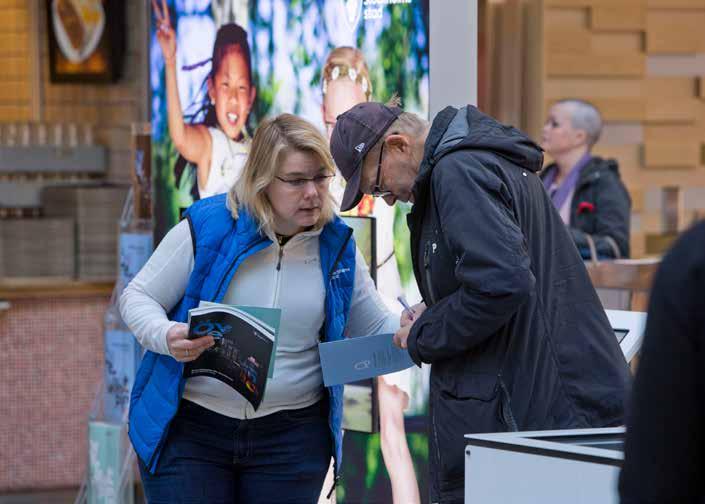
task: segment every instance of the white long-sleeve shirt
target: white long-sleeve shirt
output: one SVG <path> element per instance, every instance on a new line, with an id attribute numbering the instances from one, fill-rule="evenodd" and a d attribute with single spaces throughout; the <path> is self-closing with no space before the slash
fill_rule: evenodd
<path id="1" fill-rule="evenodd" d="M 320 265 L 318 231 L 297 233 L 282 248 L 276 243 L 248 257 L 236 271 L 222 302 L 228 304 L 282 308 L 282 312 L 273 379 L 268 381 L 263 400 L 256 412 L 246 400 L 229 386 L 214 378 L 201 376 L 189 378 L 186 383 L 184 397 L 218 413 L 239 419 L 259 417 L 284 409 L 302 408 L 317 402 L 324 393 L 318 350 L 319 332 L 324 322 L 325 287 Z M 167 332 L 174 323 L 166 315 L 183 297 L 194 263 L 192 238 L 187 221 L 182 221 L 166 235 L 147 263 L 124 291 L 120 300 L 120 310 L 123 318 L 143 347 L 158 353 L 170 355 L 166 339 Z M 361 336 L 385 332 L 394 333 L 399 327 L 399 317 L 387 311 L 375 288 L 359 250 L 356 255 L 356 268 L 353 296 L 345 336 Z M 281 249 L 281 266 L 277 268 Z"/>

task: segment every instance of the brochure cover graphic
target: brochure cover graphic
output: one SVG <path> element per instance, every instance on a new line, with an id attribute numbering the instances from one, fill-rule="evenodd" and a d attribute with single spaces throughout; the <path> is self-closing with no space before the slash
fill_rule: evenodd
<path id="1" fill-rule="evenodd" d="M 258 308 L 254 310 L 261 315 L 269 310 L 265 317 L 277 324 L 271 325 L 241 309 L 232 306 L 209 303 L 189 312 L 189 340 L 209 335 L 215 339 L 215 345 L 203 352 L 199 358 L 186 364 L 184 368 L 184 377 L 207 376 L 220 380 L 230 386 L 245 398 L 257 410 L 265 393 L 267 380 L 273 369 L 275 354 L 275 345 L 280 313 L 279 309 Z"/>

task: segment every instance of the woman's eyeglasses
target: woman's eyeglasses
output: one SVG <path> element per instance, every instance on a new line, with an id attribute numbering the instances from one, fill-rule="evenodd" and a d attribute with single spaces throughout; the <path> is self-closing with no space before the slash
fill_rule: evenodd
<path id="1" fill-rule="evenodd" d="M 302 177 L 294 178 L 284 178 L 279 176 L 275 176 L 275 178 L 286 184 L 293 189 L 303 189 L 308 182 L 313 182 L 317 188 L 321 188 L 325 187 L 329 181 L 333 176 L 331 173 L 326 175 L 318 175 L 314 177 L 306 178 Z"/>

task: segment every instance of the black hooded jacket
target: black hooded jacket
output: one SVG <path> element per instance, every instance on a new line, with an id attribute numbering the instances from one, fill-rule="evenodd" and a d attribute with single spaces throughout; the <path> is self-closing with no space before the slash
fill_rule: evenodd
<path id="1" fill-rule="evenodd" d="M 570 214 L 569 231 L 583 259 L 591 259 L 590 242 L 591 238 L 598 259 L 628 258 L 630 254 L 629 246 L 631 207 L 631 200 L 629 194 L 621 180 L 617 162 L 612 159 L 605 160 L 599 157 L 593 157 L 582 170 L 573 195 Z M 555 164 L 550 164 L 541 174 L 542 179 L 551 171 L 556 169 Z"/>
<path id="2" fill-rule="evenodd" d="M 428 308 L 413 325 L 407 342 L 413 361 L 431 363 L 430 426 L 432 482 L 432 497 L 442 502 L 462 495 L 464 471 L 464 433 L 612 426 L 622 424 L 624 395 L 630 379 L 627 365 L 579 254 L 537 175 L 542 165 L 542 150 L 515 128 L 502 125 L 470 106 L 458 110 L 449 106 L 436 116 L 425 144 L 424 158 L 413 189 L 414 205 L 408 219 L 415 276 Z"/>

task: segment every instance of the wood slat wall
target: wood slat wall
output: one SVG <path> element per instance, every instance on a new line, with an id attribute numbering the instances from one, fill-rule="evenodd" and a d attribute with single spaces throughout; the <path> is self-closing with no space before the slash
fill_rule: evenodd
<path id="1" fill-rule="evenodd" d="M 147 23 L 143 2 L 126 2 L 127 16 L 127 51 L 122 79 L 114 84 L 54 84 L 49 81 L 48 50 L 48 33 L 46 19 L 45 4 L 44 0 L 0 0 L 0 58 L 0 123 L 44 122 L 48 123 L 65 122 L 87 123 L 93 126 L 95 141 L 108 147 L 109 157 L 109 179 L 115 181 L 128 181 L 130 176 L 130 125 L 147 117 L 148 105 L 144 91 L 148 83 L 147 55 L 142 47 Z M 34 74 L 32 58 L 32 40 L 39 44 L 40 62 L 39 69 L 41 82 L 38 112 L 33 111 L 32 94 Z M 32 2 L 36 2 L 38 19 L 32 19 Z"/>
<path id="2" fill-rule="evenodd" d="M 539 86 L 542 91 L 545 110 L 557 99 L 576 97 L 591 101 L 601 109 L 611 138 L 602 141 L 596 148 L 598 154 L 614 157 L 619 161 L 622 175 L 634 201 L 632 225 L 632 249 L 636 258 L 659 250 L 647 250 L 647 244 L 663 245 L 664 241 L 653 238 L 664 233 L 661 191 L 667 187 L 678 187 L 685 204 L 679 228 L 684 229 L 698 215 L 705 215 L 705 164 L 703 153 L 705 149 L 705 79 L 694 74 L 692 62 L 705 57 L 705 0 L 536 0 L 542 7 L 545 63 L 543 79 Z"/>

